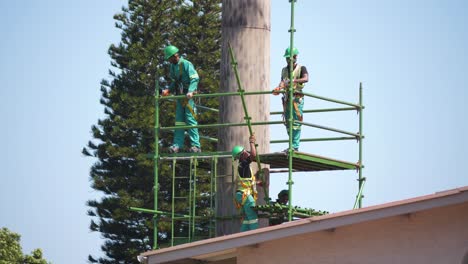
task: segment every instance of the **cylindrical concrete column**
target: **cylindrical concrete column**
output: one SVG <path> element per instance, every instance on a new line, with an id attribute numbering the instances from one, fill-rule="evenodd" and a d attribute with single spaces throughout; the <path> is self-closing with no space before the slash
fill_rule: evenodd
<path id="1" fill-rule="evenodd" d="M 222 0 L 222 41 L 221 74 L 221 92 L 231 92 L 239 90 L 231 63 L 228 46 L 230 42 L 238 63 L 238 70 L 244 91 L 265 91 L 271 89 L 269 80 L 270 76 L 270 0 Z M 236 189 L 236 183 L 232 181 L 232 165 L 230 160 L 224 159 L 219 162 L 219 175 L 224 176 L 218 179 L 217 200 L 217 215 L 227 217 L 238 214 L 234 204 L 233 196 Z M 249 148 L 249 132 L 248 127 L 228 127 L 219 129 L 218 145 L 219 151 L 229 151 L 236 145 L 242 145 Z M 241 98 L 236 96 L 220 98 L 220 123 L 236 123 L 245 122 Z M 249 116 L 252 122 L 264 121 L 269 120 L 270 104 L 268 95 L 245 96 Z M 253 130 L 256 136 L 258 147 L 258 153 L 264 153 L 269 151 L 270 132 L 268 126 L 254 126 Z M 240 219 L 218 220 L 217 235 L 224 235 L 238 232 L 240 227 Z M 252 163 L 252 168 L 255 173 L 258 169 L 257 164 Z M 258 202 L 264 203 L 263 196 L 259 197 Z M 257 190 L 263 191 L 261 187 Z M 261 226 L 265 224 L 261 222 Z"/>

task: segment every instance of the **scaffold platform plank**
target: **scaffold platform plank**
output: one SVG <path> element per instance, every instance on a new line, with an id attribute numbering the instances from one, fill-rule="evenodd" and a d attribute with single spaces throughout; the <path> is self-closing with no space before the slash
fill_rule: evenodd
<path id="1" fill-rule="evenodd" d="M 361 166 L 359 163 L 355 163 L 333 159 L 308 153 L 302 152 L 293 152 L 292 169 L 296 171 L 318 171 L 341 170 L 350 170 L 354 169 L 357 170 L 361 168 Z M 276 152 L 272 153 L 268 153 L 259 155 L 261 163 L 270 164 L 270 168 L 275 169 L 288 168 L 288 153 L 282 152 Z"/>

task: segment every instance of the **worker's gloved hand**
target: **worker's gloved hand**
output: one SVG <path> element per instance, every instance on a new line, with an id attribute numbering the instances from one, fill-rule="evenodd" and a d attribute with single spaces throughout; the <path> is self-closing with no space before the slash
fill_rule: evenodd
<path id="1" fill-rule="evenodd" d="M 249 142 L 251 143 L 255 143 L 256 141 L 255 135 L 251 135 L 249 138 Z"/>
<path id="2" fill-rule="evenodd" d="M 272 91 L 273 95 L 279 95 L 280 93 L 278 92 L 282 90 L 281 89 L 280 87 L 276 87 L 275 89 L 274 87 L 273 93 Z"/>
<path id="3" fill-rule="evenodd" d="M 193 97 L 193 92 L 188 92 L 186 95 L 187 98 L 190 99 Z"/>
<path id="4" fill-rule="evenodd" d="M 263 169 L 256 172 L 255 174 L 257 181 L 257 185 L 264 188 L 268 188 L 270 184 L 270 173 L 268 168 L 263 168 Z"/>
<path id="5" fill-rule="evenodd" d="M 166 89 L 162 91 L 161 95 L 164 96 L 168 96 L 170 93 L 171 92 L 167 89 Z"/>

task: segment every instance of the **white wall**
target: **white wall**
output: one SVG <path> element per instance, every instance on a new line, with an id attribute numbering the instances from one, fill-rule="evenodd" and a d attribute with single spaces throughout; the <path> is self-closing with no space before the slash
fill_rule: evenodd
<path id="1" fill-rule="evenodd" d="M 240 249 L 236 262 L 246 264 L 253 263 L 276 263 L 287 264 L 291 263 L 350 264 L 369 264 L 373 263 L 386 264 L 404 263 L 419 264 L 468 264 L 462 262 L 464 257 L 468 252 L 468 203 L 457 205 L 379 220 L 362 223 L 339 228 L 332 231 L 324 231 L 297 236 L 259 244 L 254 247 L 245 247 Z"/>

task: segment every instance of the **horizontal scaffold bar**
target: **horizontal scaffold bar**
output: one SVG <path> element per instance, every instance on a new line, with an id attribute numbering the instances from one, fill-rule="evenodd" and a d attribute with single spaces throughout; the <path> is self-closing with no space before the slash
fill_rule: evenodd
<path id="1" fill-rule="evenodd" d="M 232 158 L 232 156 L 231 152 L 224 151 L 222 152 L 209 152 L 193 153 L 187 152 L 189 153 L 161 153 L 160 155 L 160 159 L 163 160 L 175 160 L 173 159 L 182 160 L 187 160 L 196 157 L 194 158 L 201 159 L 211 159 L 215 157 L 220 158 Z"/>
<path id="2" fill-rule="evenodd" d="M 216 128 L 220 127 L 239 126 L 246 126 L 249 124 L 245 123 L 224 123 L 222 124 L 210 124 L 204 125 L 188 126 L 190 125 L 184 126 L 178 126 L 164 127 L 160 127 L 160 130 L 163 131 L 179 129 L 203 128 Z M 259 125 L 280 124 L 284 124 L 284 122 L 283 121 L 271 121 L 267 122 L 253 122 L 249 125 L 254 125 L 252 126 Z"/>
<path id="3" fill-rule="evenodd" d="M 170 212 L 167 212 L 156 210 L 141 208 L 133 207 L 129 207 L 129 210 L 134 211 L 146 213 L 155 214 L 165 215 L 169 215 L 173 214 Z M 185 217 L 191 217 L 188 215 L 174 214 L 175 215 Z"/>
<path id="4" fill-rule="evenodd" d="M 362 105 L 347 102 L 334 99 L 329 98 L 316 95 L 308 93 L 305 93 L 303 92 L 304 95 L 310 97 L 323 100 L 340 104 L 349 105 L 347 106 L 352 106 L 358 109 L 364 109 L 364 106 L 360 106 Z"/>
<path id="5" fill-rule="evenodd" d="M 285 173 L 289 172 L 289 169 L 279 169 L 275 170 L 270 170 L 269 172 L 270 174 L 275 173 Z M 293 172 L 297 172 L 297 170 L 292 169 Z"/>
<path id="6" fill-rule="evenodd" d="M 359 133 L 354 133 L 342 130 L 337 129 L 324 126 L 317 125 L 315 124 L 298 121 L 295 121 L 295 123 L 299 123 L 310 127 L 313 127 L 321 129 L 335 132 L 349 135 L 353 136 L 357 139 L 364 138 L 363 136 L 358 134 Z"/>
<path id="7" fill-rule="evenodd" d="M 266 94 L 270 94 L 273 92 L 270 90 L 268 91 L 244 92 L 245 91 L 240 92 L 235 92 L 219 93 L 199 94 L 194 94 L 193 97 L 195 98 L 199 97 L 197 98 L 206 97 L 204 98 L 211 97 L 230 96 L 240 96 L 242 92 L 244 96 L 245 95 L 255 95 Z M 158 97 L 156 98 L 159 100 L 181 99 L 186 98 L 186 96 L 187 95 L 170 95 L 172 96 Z"/>
<path id="8" fill-rule="evenodd" d="M 329 108 L 319 109 L 303 110 L 303 113 L 311 113 L 328 112 L 345 111 L 354 111 L 358 109 L 359 108 L 353 107 L 345 107 L 341 108 Z M 277 111 L 275 112 L 270 112 L 270 115 L 276 115 L 283 114 L 283 112 L 281 111 Z"/>
<path id="9" fill-rule="evenodd" d="M 327 138 L 307 138 L 299 140 L 302 142 L 321 141 L 327 141 L 344 140 L 356 140 L 356 137 L 331 137 Z M 290 141 L 286 139 L 287 140 L 271 140 L 270 143 L 287 143 Z"/>

